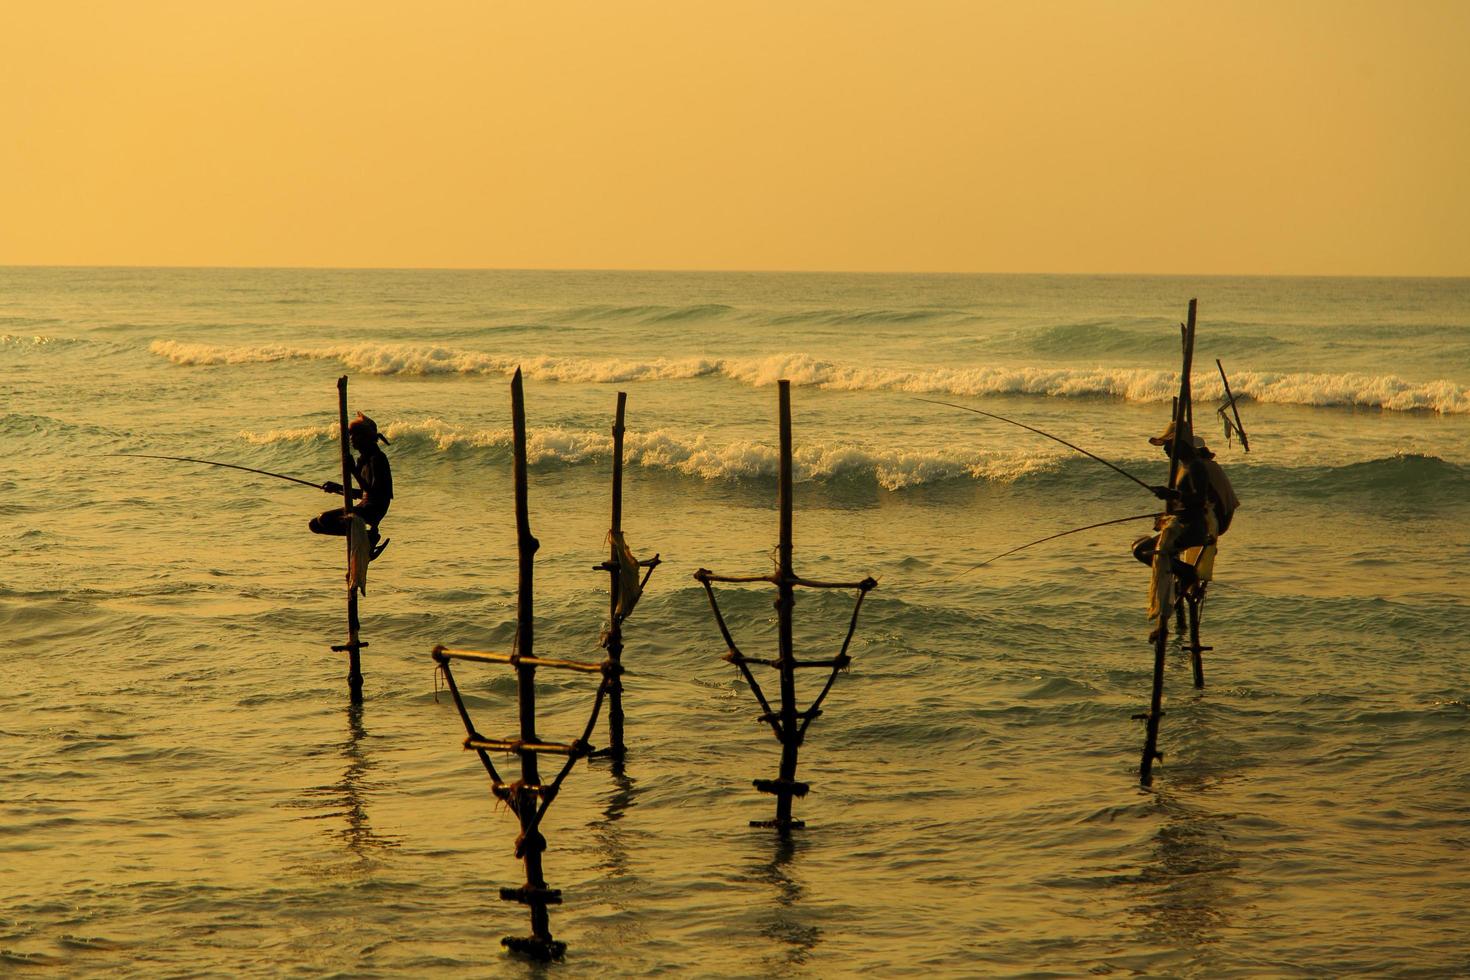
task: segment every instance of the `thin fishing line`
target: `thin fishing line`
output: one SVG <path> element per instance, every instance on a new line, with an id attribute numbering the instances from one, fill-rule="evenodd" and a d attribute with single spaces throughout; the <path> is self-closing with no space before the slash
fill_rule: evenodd
<path id="1" fill-rule="evenodd" d="M 107 453 L 102 456 L 156 459 L 189 462 L 219 467 L 230 468 L 272 477 L 311 487 L 319 491 L 323 490 L 323 485 L 294 477 L 286 475 L 230 463 L 187 457 L 130 453 Z"/>
<path id="2" fill-rule="evenodd" d="M 1114 464 L 1095 454 L 1047 432 L 1021 422 L 968 406 L 942 401 L 920 398 L 915 398 L 921 402 L 945 406 L 970 412 L 1020 427 L 1053 440 L 1099 462 L 1139 485 L 1153 494 L 1154 487 Z"/>
<path id="3" fill-rule="evenodd" d="M 1092 529 L 1160 516 L 1160 513 L 1149 513 L 1101 522 L 1052 534 L 996 555 L 953 576 L 949 581 L 955 581 L 967 574 L 995 561 L 1031 547 L 1054 539 Z"/>

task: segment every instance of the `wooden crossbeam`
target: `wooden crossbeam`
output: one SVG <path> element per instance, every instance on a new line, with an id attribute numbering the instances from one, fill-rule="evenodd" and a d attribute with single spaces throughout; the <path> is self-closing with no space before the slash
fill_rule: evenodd
<path id="1" fill-rule="evenodd" d="M 463 744 L 466 749 L 479 749 L 521 754 L 549 754 L 575 756 L 583 756 L 591 753 L 592 747 L 583 743 L 558 743 L 531 741 L 518 738 L 496 739 L 470 736 L 466 738 Z"/>
<path id="2" fill-rule="evenodd" d="M 441 658 L 478 662 L 564 669 L 585 673 L 606 673 L 615 666 L 609 660 L 597 663 L 527 656 L 511 653 L 452 649 L 437 645 L 432 652 L 436 659 Z"/>

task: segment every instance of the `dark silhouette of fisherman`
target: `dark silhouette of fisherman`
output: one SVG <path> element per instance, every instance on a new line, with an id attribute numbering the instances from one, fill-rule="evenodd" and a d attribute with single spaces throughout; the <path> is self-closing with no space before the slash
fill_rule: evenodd
<path id="1" fill-rule="evenodd" d="M 317 534 L 343 536 L 348 534 L 351 516 L 356 515 L 368 525 L 371 545 L 371 558 L 377 558 L 388 545 L 388 540 L 380 540 L 379 524 L 388 511 L 393 495 L 392 475 L 388 459 L 377 443 L 389 444 L 389 440 L 379 432 L 374 421 L 360 412 L 348 426 L 349 443 L 358 454 L 353 475 L 360 488 L 352 488 L 350 492 L 354 502 L 351 507 L 329 510 L 310 520 L 309 529 Z M 343 486 L 328 480 L 321 488 L 329 494 L 342 495 Z"/>
<path id="2" fill-rule="evenodd" d="M 1166 514 L 1156 522 L 1157 535 L 1143 537 L 1134 542 L 1133 553 L 1138 560 L 1153 567 L 1149 593 L 1149 617 L 1155 624 L 1155 633 L 1150 634 L 1151 641 L 1162 627 L 1173 604 L 1173 577 L 1177 575 L 1188 581 L 1196 576 L 1196 568 L 1179 560 L 1182 552 L 1214 543 L 1228 527 L 1239 502 L 1228 479 L 1200 437 L 1178 440 L 1177 453 L 1178 477 L 1173 488 L 1156 486 L 1154 493 L 1166 502 Z M 1149 440 L 1151 444 L 1162 447 L 1166 455 L 1175 457 L 1175 426 L 1171 421 L 1160 435 Z"/>

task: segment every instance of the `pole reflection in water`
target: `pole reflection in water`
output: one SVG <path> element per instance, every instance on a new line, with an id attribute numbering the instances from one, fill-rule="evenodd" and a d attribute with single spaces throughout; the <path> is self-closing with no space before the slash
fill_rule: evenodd
<path id="1" fill-rule="evenodd" d="M 1241 767 L 1235 743 L 1209 730 L 1210 705 L 1196 701 L 1182 717 L 1181 744 L 1193 758 L 1181 758 L 1177 769 L 1151 791 L 1161 823 L 1152 840 L 1152 856 L 1133 883 L 1140 902 L 1132 910 L 1139 915 L 1139 938 L 1149 945 L 1171 949 L 1189 958 L 1194 968 L 1208 968 L 1215 947 L 1230 924 L 1227 909 L 1239 907 L 1235 897 L 1240 859 L 1232 849 L 1228 825 L 1234 815 L 1215 812 L 1208 806 L 1213 789 Z"/>
<path id="2" fill-rule="evenodd" d="M 328 827 L 324 832 L 344 847 L 352 861 L 339 869 L 345 872 L 370 870 L 376 863 L 379 853 L 399 846 L 400 838 L 376 834 L 371 827 L 368 810 L 370 795 L 377 788 L 370 777 L 377 765 L 365 745 L 368 736 L 363 724 L 363 705 L 353 703 L 346 711 L 348 725 L 347 738 L 333 746 L 345 763 L 340 780 L 308 789 L 305 798 L 286 804 L 294 808 L 312 811 L 303 815 L 306 820 L 343 820 L 345 824 Z"/>
<path id="3" fill-rule="evenodd" d="M 775 887 L 775 906 L 766 925 L 760 931 L 762 935 L 779 943 L 782 947 L 766 956 L 762 972 L 769 976 L 784 973 L 784 968 L 797 967 L 806 963 L 822 938 L 821 928 L 804 920 L 800 903 L 807 889 L 792 873 L 795 856 L 809 846 L 808 841 L 801 841 L 789 834 L 783 834 L 777 840 L 772 861 L 758 867 L 754 877 Z"/>
<path id="4" fill-rule="evenodd" d="M 1133 909 L 1142 915 L 1139 931 L 1143 940 L 1151 945 L 1187 951 L 1195 958 L 1206 956 L 1207 947 L 1218 942 L 1229 923 L 1226 909 L 1234 906 L 1235 875 L 1240 861 L 1230 849 L 1226 828 L 1227 816 L 1213 814 L 1196 805 L 1180 801 L 1169 792 L 1159 792 L 1157 803 L 1164 822 L 1153 838 L 1153 858 L 1136 879 L 1135 886 L 1142 902 Z"/>
<path id="5" fill-rule="evenodd" d="M 640 792 L 636 788 L 637 780 L 626 774 L 624 764 L 620 761 L 614 761 L 609 769 L 615 788 L 602 811 L 602 818 L 592 821 L 589 825 L 597 845 L 597 853 L 600 857 L 598 868 L 612 878 L 626 877 L 630 872 L 628 845 L 624 835 L 617 825 L 634 805 Z"/>

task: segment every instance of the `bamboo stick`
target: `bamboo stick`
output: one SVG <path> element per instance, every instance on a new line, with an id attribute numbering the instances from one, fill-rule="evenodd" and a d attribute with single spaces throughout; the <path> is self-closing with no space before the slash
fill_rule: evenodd
<path id="1" fill-rule="evenodd" d="M 437 646 L 432 653 L 451 659 L 488 663 L 498 663 L 514 665 L 523 664 L 533 667 L 543 667 L 563 669 L 586 673 L 610 673 L 608 661 L 597 663 L 525 656 L 518 653 L 502 653 L 453 649 Z"/>
<path id="2" fill-rule="evenodd" d="M 361 704 L 363 699 L 362 692 L 363 680 L 361 672 L 360 649 L 367 644 L 360 643 L 357 595 L 356 588 L 350 577 L 352 554 L 350 530 L 346 537 L 346 555 L 349 572 L 347 587 L 347 610 L 348 642 L 342 647 L 349 655 L 348 684 L 351 704 Z M 339 377 L 337 384 L 339 396 L 339 419 L 344 515 L 350 512 L 352 504 L 353 467 L 348 429 L 347 404 L 347 391 L 348 379 L 346 375 Z"/>
<path id="3" fill-rule="evenodd" d="M 621 533 L 625 407 L 626 392 L 618 392 L 613 429 L 613 464 L 609 545 L 609 628 L 604 646 L 611 662 L 620 666 L 623 646 L 619 606 L 621 598 L 621 579 L 616 535 Z M 624 715 L 621 697 L 623 690 L 620 677 L 614 676 L 608 694 L 609 746 L 607 752 L 613 759 L 623 759 L 627 753 L 624 738 Z"/>
<path id="4" fill-rule="evenodd" d="M 494 739 L 474 736 L 465 738 L 464 744 L 467 749 L 480 749 L 520 754 L 551 754 L 581 756 L 590 754 L 590 747 L 584 744 L 572 743 L 552 743 L 526 740 L 518 738 Z"/>

